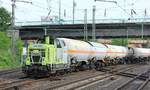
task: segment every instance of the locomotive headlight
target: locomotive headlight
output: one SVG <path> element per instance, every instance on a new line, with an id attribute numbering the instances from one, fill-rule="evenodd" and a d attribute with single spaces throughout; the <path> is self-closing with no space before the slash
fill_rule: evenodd
<path id="1" fill-rule="evenodd" d="M 30 65 L 30 59 L 28 57 L 26 60 L 26 65 Z"/>

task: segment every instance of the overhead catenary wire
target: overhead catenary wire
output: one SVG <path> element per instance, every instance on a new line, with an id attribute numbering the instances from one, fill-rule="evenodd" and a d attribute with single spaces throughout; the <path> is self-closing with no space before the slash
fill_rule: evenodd
<path id="1" fill-rule="evenodd" d="M 49 9 L 38 5 L 34 3 L 30 4 L 38 8 L 43 9 L 48 11 Z M 56 11 L 58 10 L 54 10 L 51 12 L 60 13 Z"/>
<path id="2" fill-rule="evenodd" d="M 130 14 L 123 8 L 118 4 L 116 3 L 117 6 L 121 9 L 127 14 L 130 16 Z"/>
<path id="3" fill-rule="evenodd" d="M 37 7 L 40 8 L 47 10 L 48 10 L 50 9 L 46 8 L 40 6 L 33 3 L 32 5 Z M 50 12 L 51 12 L 60 13 L 56 11 L 59 11 L 53 8 Z M 65 16 L 68 17 L 68 15 Z M 71 17 L 70 16 L 70 18 L 71 18 Z"/>
<path id="4" fill-rule="evenodd" d="M 39 8 L 39 9 L 36 9 L 33 11 L 34 12 L 34 11 L 38 11 L 38 13 L 34 13 L 34 15 L 40 16 L 40 15 L 44 15 L 45 14 L 46 16 L 49 10 L 48 7 L 43 6 L 39 2 L 37 2 L 34 0 L 34 2 L 32 3 L 32 6 Z M 71 18 L 72 17 L 70 13 L 67 13 L 72 10 L 67 8 L 66 11 L 65 11 L 66 13 L 65 13 L 66 14 L 65 16 L 67 16 L 65 18 Z M 58 10 L 55 9 L 54 7 L 53 10 L 51 11 L 52 15 L 55 15 L 59 13 Z M 140 16 L 140 15 L 142 16 L 141 14 L 138 13 L 144 13 L 144 9 L 143 10 L 141 9 L 141 11 L 137 11 L 137 9 L 134 10 L 137 11 L 138 14 Z M 82 12 L 83 13 L 84 12 L 84 9 L 80 9 L 80 8 L 75 9 L 77 10 L 77 13 L 78 11 L 82 11 L 80 13 Z M 129 14 L 130 9 L 126 9 L 126 12 L 128 13 L 127 15 L 131 15 Z M 47 11 L 44 14 L 39 14 L 42 13 L 42 10 L 41 9 L 42 9 L 44 10 Z M 98 8 L 96 8 L 97 9 L 97 11 L 100 11 L 101 9 Z M 148 7 L 146 10 L 147 10 L 147 15 L 149 11 Z M 112 8 L 106 8 L 108 10 L 110 9 L 111 10 Z M 90 10 L 90 13 L 92 9 L 87 9 Z M 55 2 L 59 0 L 54 0 Z M 123 12 L 124 11 L 122 7 Z M 115 6 L 114 8 L 116 8 Z M 2 2 L 5 3 L 5 2 Z M 8 3 L 9 4 L 9 2 Z M 103 9 L 102 9 L 104 11 Z M 33 0 L 32 0 L 33 1 Z M 138 0 L 139 1 L 139 0 Z M 20 6 L 19 7 L 20 7 Z M 24 8 L 25 8 L 25 7 Z M 27 8 L 27 7 L 26 8 Z M 19 8 L 20 9 L 20 8 Z M 110 11 L 111 12 L 111 11 Z M 31 15 L 31 14 L 30 15 Z"/>

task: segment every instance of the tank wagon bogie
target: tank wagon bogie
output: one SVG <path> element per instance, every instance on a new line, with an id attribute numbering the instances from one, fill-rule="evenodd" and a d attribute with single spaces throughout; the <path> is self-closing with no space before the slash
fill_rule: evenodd
<path id="1" fill-rule="evenodd" d="M 150 49 L 142 48 L 131 48 L 122 46 L 110 45 L 103 44 L 99 43 L 84 41 L 70 39 L 64 38 L 57 38 L 54 40 L 54 44 L 49 44 L 49 37 L 46 37 L 45 42 L 46 40 L 45 44 L 30 44 L 28 47 L 27 52 L 26 59 L 23 59 L 23 72 L 29 75 L 35 75 L 37 76 L 39 74 L 46 75 L 54 74 L 58 72 L 68 72 L 81 70 L 90 69 L 94 69 L 99 70 L 104 66 L 120 63 L 138 62 L 146 59 L 147 61 L 150 54 Z"/>

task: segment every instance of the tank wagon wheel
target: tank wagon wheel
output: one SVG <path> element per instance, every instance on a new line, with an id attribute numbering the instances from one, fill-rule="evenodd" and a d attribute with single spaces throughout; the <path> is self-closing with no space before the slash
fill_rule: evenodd
<path id="1" fill-rule="evenodd" d="M 150 61 L 150 57 L 148 57 L 147 60 L 148 63 Z"/>
<path id="2" fill-rule="evenodd" d="M 126 58 L 125 61 L 126 64 L 130 64 L 129 63 L 132 58 Z"/>
<path id="3" fill-rule="evenodd" d="M 104 67 L 106 66 L 104 62 L 101 63 L 103 68 Z"/>
<path id="4" fill-rule="evenodd" d="M 100 62 L 102 61 L 99 61 L 95 62 L 95 69 L 98 71 L 102 70 L 102 68 L 104 64 L 105 63 Z"/>
<path id="5" fill-rule="evenodd" d="M 79 67 L 79 70 L 82 71 L 86 70 L 87 65 L 86 67 L 86 65 L 83 65 Z"/>
<path id="6" fill-rule="evenodd" d="M 70 71 L 73 72 L 78 72 L 79 70 L 79 64 L 81 63 L 78 62 L 76 57 L 74 57 L 70 59 L 71 62 L 70 69 L 71 67 Z"/>
<path id="7" fill-rule="evenodd" d="M 79 70 L 79 66 L 75 65 L 73 65 L 72 67 L 71 65 L 71 70 L 69 71 L 74 72 L 78 72 Z"/>
<path id="8" fill-rule="evenodd" d="M 76 70 L 75 71 L 75 66 L 71 66 L 70 69 L 71 67 L 71 72 L 75 72 Z"/>
<path id="9" fill-rule="evenodd" d="M 88 68 L 88 66 L 86 62 L 85 61 L 79 62 L 78 68 L 79 67 L 78 69 L 81 71 L 87 70 Z"/>
<path id="10" fill-rule="evenodd" d="M 146 61 L 147 65 L 150 59 L 150 57 L 147 57 Z"/>
<path id="11" fill-rule="evenodd" d="M 64 69 L 63 72 L 64 70 L 64 74 L 67 74 L 71 73 L 70 69 Z"/>
<path id="12" fill-rule="evenodd" d="M 111 66 L 112 64 L 110 60 L 105 62 L 106 64 L 106 66 Z"/>
<path id="13" fill-rule="evenodd" d="M 97 61 L 95 57 L 93 57 L 93 58 L 88 60 L 88 63 L 86 68 L 90 70 L 95 69 L 96 69 L 97 62 L 98 60 Z"/>
<path id="14" fill-rule="evenodd" d="M 114 65 L 114 63 L 112 59 L 110 59 L 110 65 Z"/>
<path id="15" fill-rule="evenodd" d="M 106 61 L 105 64 L 106 66 L 110 66 L 112 63 L 109 57 L 107 57 L 103 60 Z"/>
<path id="16" fill-rule="evenodd" d="M 125 56 L 122 60 L 122 64 L 127 64 L 127 62 L 126 62 L 128 58 L 126 57 Z"/>

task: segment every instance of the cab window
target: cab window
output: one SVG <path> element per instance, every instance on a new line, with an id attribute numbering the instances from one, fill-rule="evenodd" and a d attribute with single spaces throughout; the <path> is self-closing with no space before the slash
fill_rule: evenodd
<path id="1" fill-rule="evenodd" d="M 57 49 L 58 48 L 62 48 L 59 40 L 56 40 Z"/>

